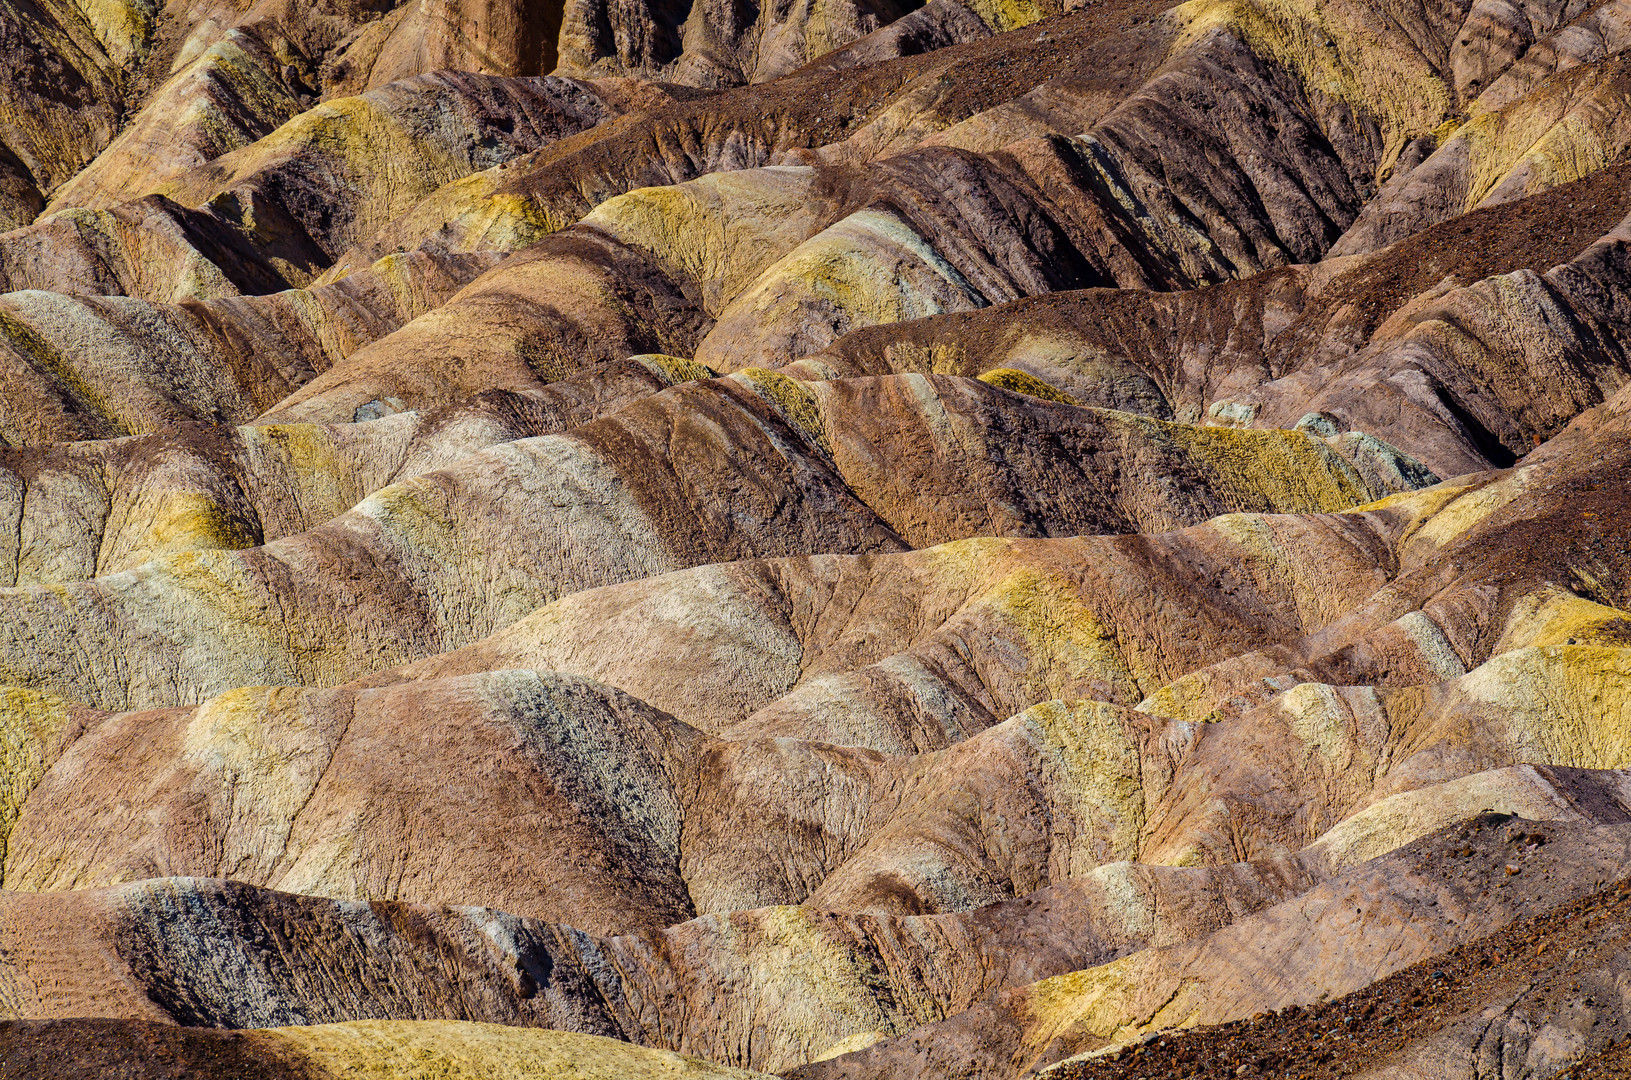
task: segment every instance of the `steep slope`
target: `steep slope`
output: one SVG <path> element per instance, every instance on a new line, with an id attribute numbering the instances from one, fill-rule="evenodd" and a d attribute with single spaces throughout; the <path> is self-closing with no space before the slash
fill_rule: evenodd
<path id="1" fill-rule="evenodd" d="M 357 234 L 367 234 L 440 185 L 596 125 L 610 110 L 588 85 L 556 79 L 518 80 L 439 72 L 404 80 L 354 98 L 336 99 L 306 110 L 259 102 L 268 119 L 244 118 L 245 138 L 234 137 L 213 111 L 184 123 L 179 146 L 173 117 L 143 113 L 104 157 L 59 193 L 55 209 L 34 225 L 0 236 L 0 256 L 9 289 L 42 288 L 70 294 L 127 295 L 163 304 L 308 285 Z M 200 91 L 184 79 L 173 91 L 181 103 L 193 105 Z M 241 61 L 248 72 L 262 69 L 228 50 L 222 62 Z M 234 92 L 251 97 L 274 93 L 258 87 Z M 182 275 L 170 264 L 178 255 L 189 265 Z M 252 142 L 246 137 L 256 126 L 268 129 Z M 157 281 L 148 278 L 160 266 L 168 272 Z M 163 140 L 163 155 L 151 144 Z"/>
<path id="2" fill-rule="evenodd" d="M 309 102 L 312 94 L 333 81 L 322 71 L 351 38 L 395 4 L 344 0 L 315 5 L 276 3 L 70 3 L 9 2 L 0 13 L 0 185 L 0 222 L 9 228 L 29 223 L 49 202 L 54 208 L 76 205 L 57 194 L 112 144 L 128 118 L 150 97 L 175 110 L 167 124 L 139 123 L 112 153 L 126 164 L 91 171 L 123 179 L 135 147 L 160 148 L 159 127 L 173 125 L 184 132 L 182 153 L 219 153 Z M 398 65 L 391 79 L 420 74 L 444 65 Z M 74 185 L 72 199 L 105 185 L 91 181 Z M 221 99 L 194 115 L 198 97 L 214 94 Z M 534 71 L 493 71 L 501 75 L 545 73 Z"/>
<path id="3" fill-rule="evenodd" d="M 721 371 L 751 365 L 775 367 L 815 354 L 794 376 L 824 378 L 847 371 L 819 362 L 836 338 L 871 324 L 889 325 L 871 351 L 902 333 L 937 334 L 900 321 L 1089 285 L 1173 283 L 1191 272 L 1168 254 L 1138 260 L 1137 223 L 1108 220 L 1077 179 L 1061 185 L 1055 146 L 1039 156 L 1007 159 L 1004 176 L 964 153 L 931 149 L 858 170 L 776 168 L 718 176 L 611 199 L 576 225 L 507 260 L 453 304 L 329 371 L 272 412 L 279 419 L 334 419 L 354 403 L 384 394 L 430 402 L 513 382 L 622 350 L 656 348 L 694 356 Z M 1039 320 L 1072 324 L 1029 348 L 1058 358 L 1042 375 L 1093 403 L 1173 409 L 1194 420 L 1216 405 L 1238 421 L 1290 426 L 1310 410 L 1357 414 L 1349 425 L 1395 439 L 1394 425 L 1417 425 L 1439 460 L 1401 442 L 1446 475 L 1503 463 L 1624 383 L 1621 306 L 1615 290 L 1625 243 L 1617 231 L 1626 212 L 1618 169 L 1469 222 L 1443 226 L 1336 274 L 1292 269 L 1228 288 L 1153 296 L 1124 290 L 1076 300 L 1077 315 L 1043 317 L 1041 305 L 994 317 L 1027 341 L 1045 336 Z M 1568 402 L 1532 436 L 1498 413 L 1511 367 L 1542 364 L 1565 370 Z M 402 362 L 454 325 L 466 347 L 433 377 Z M 1490 251 L 1481 238 L 1508 235 L 1561 211 L 1569 214 L 1568 233 Z M 861 370 L 966 370 L 949 357 L 879 363 Z M 1170 357 L 1183 348 L 1207 354 L 1207 370 L 1174 368 Z M 518 309 L 546 332 L 517 332 Z M 1465 293 L 1445 295 L 1445 277 L 1459 274 Z M 1262 343 L 1241 339 L 1254 315 Z M 1149 323 L 1166 328 L 1167 340 L 1152 339 Z M 1155 392 L 1116 382 L 1153 381 Z M 1523 406 L 1538 383 L 1525 381 Z"/>
<path id="4" fill-rule="evenodd" d="M 1149 18 L 1164 9 L 1159 0 L 1119 0 L 1062 16 L 1041 33 L 1019 32 L 874 64 L 836 64 L 837 71 L 816 65 L 755 87 L 662 100 L 647 97 L 645 106 L 581 138 L 442 188 L 341 261 L 341 267 L 363 265 L 387 252 L 432 244 L 514 250 L 574 221 L 604 199 L 646 186 L 674 184 L 713 172 L 824 160 L 867 161 L 910 148 L 922 138 L 1023 93 L 1068 69 L 1114 103 L 1133 91 L 1160 64 L 1171 30 Z"/>
<path id="5" fill-rule="evenodd" d="M 1447 476 L 1510 463 L 1558 431 L 1581 410 L 1613 396 L 1624 384 L 1626 367 L 1615 314 L 1626 170 L 1616 165 L 1582 182 L 1426 230 L 1376 255 L 1261 275 L 1246 282 L 1169 295 L 1099 290 L 855 331 L 786 370 L 793 377 L 819 377 L 932 369 L 968 375 L 1009 366 L 1064 389 L 1078 400 L 1188 420 L 1262 427 L 1288 427 L 1304 422 L 1321 431 L 1352 429 L 1379 434 Z"/>
<path id="6" fill-rule="evenodd" d="M 1625 966 L 1624 918 L 1628 889 L 1623 884 L 1422 963 L 1344 998 L 1309 1009 L 1296 1008 L 1186 1037 L 1151 1041 L 1135 1052 L 1076 1062 L 1045 1072 L 1062 1080 L 1087 1080 L 1100 1076 L 1149 1077 L 1167 1075 L 1175 1067 L 1200 1076 L 1234 1076 L 1242 1066 L 1295 1068 L 1306 1076 L 1429 1077 L 1465 1076 L 1495 1057 L 1531 1074 L 1597 1078 L 1623 1075 L 1627 1058 L 1623 1019 L 1613 1010 L 1611 986 Z"/>
<path id="7" fill-rule="evenodd" d="M 106 209 L 153 192 L 165 179 L 262 138 L 304 110 L 299 86 L 283 79 L 283 67 L 268 44 L 255 31 L 233 28 L 173 73 L 98 157 L 52 193 L 52 208 Z"/>
<path id="8" fill-rule="evenodd" d="M 90 162 L 116 133 L 121 111 L 121 71 L 78 6 L 66 2 L 7 3 L 0 11 L 0 227 L 10 228 L 30 222 L 44 206 L 46 195 Z"/>

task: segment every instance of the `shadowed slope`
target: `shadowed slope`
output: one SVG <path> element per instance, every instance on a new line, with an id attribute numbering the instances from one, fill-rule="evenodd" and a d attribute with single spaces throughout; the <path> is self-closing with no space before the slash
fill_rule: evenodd
<path id="1" fill-rule="evenodd" d="M 69 3 L 47 0 L 41 3 L 11 2 L 0 9 L 0 226 L 26 225 L 51 200 L 55 209 L 73 204 L 52 198 L 115 139 L 127 116 L 136 113 L 157 85 L 156 99 L 184 107 L 180 94 L 188 89 L 206 95 L 224 90 L 221 108 L 206 107 L 205 132 L 192 116 L 172 115 L 181 153 L 217 151 L 308 103 L 313 92 L 333 86 L 332 71 L 324 70 L 360 28 L 378 18 L 389 5 L 362 0 L 337 0 L 319 5 L 287 3 Z M 114 155 L 122 158 L 136 145 L 163 146 L 149 122 Z M 415 75 L 434 69 L 401 64 L 390 79 Z M 93 171 L 120 175 L 125 166 Z M 538 70 L 494 74 L 543 74 Z M 81 193 L 100 184 L 78 185 Z"/>
<path id="2" fill-rule="evenodd" d="M 1161 231 L 1188 212 L 1134 213 L 1106 193 L 1086 143 L 1028 140 L 993 155 L 929 147 L 862 168 L 755 169 L 612 198 L 574 226 L 500 266 L 447 309 L 349 359 L 274 409 L 276 419 L 334 419 L 378 395 L 437 401 L 615 351 L 657 348 L 694 356 L 718 370 L 781 365 L 827 348 L 846 331 L 1089 285 L 1168 286 L 1228 278 L 1319 255 L 1330 240 L 1274 241 L 1245 227 L 1253 219 L 1274 236 L 1310 230 L 1339 211 L 1316 200 L 1266 208 L 1223 203 L 1170 236 Z M 1416 429 L 1410 450 L 1446 475 L 1510 461 L 1534 437 L 1500 414 L 1519 412 L 1555 370 L 1563 379 L 1551 417 L 1529 423 L 1545 435 L 1619 387 L 1624 377 L 1619 225 L 1627 210 L 1613 169 L 1582 185 L 1543 192 L 1512 211 L 1447 225 L 1361 263 L 1262 274 L 1247 283 L 1162 297 L 1121 291 L 1088 297 L 1083 315 L 1034 326 L 1035 306 L 992 315 L 985 325 L 1008 324 L 1013 342 L 1050 336 L 1029 345 L 1088 403 L 1159 402 L 1191 419 L 1232 404 L 1230 416 L 1289 427 L 1310 410 L 1354 414 L 1348 425 L 1398 442 L 1389 428 Z M 403 363 L 456 326 L 461 354 L 432 375 Z M 1569 229 L 1541 245 L 1516 244 L 1512 230 L 1560 212 L 1572 214 Z M 861 370 L 962 370 L 956 357 L 902 356 Z M 1113 385 L 1126 367 L 1136 368 L 1160 393 Z M 1148 87 L 1122 110 L 1156 110 L 1161 98 Z M 934 336 L 930 325 L 873 334 L 883 344 L 895 334 Z M 1509 236 L 1493 257 L 1471 236 Z M 834 372 L 814 360 L 790 374 L 819 377 Z M 515 325 L 522 312 L 549 329 L 523 334 Z M 1445 296 L 1444 276 L 1460 271 L 1463 291 Z M 568 287 L 577 307 L 564 311 L 552 297 Z M 1545 375 L 1513 378 L 1510 368 L 1542 366 Z M 1184 180 L 1185 188 L 1224 182 L 1221 175 Z M 1321 189 L 1310 172 L 1291 186 Z M 1186 350 L 1206 367 L 1183 366 Z M 1113 167 L 1130 176 L 1131 157 Z"/>
<path id="3" fill-rule="evenodd" d="M 1111 975 L 1140 961 L 1153 970 L 1173 970 L 1176 955 L 1228 956 L 1243 940 L 1357 898 L 1377 949 L 1401 947 L 1383 971 L 1436 952 L 1591 891 L 1614 874 L 1626 827 L 1513 822 L 1522 837 L 1539 837 L 1541 850 L 1506 843 L 1512 830 L 1488 827 L 1451 828 L 1323 883 L 1295 860 L 1209 869 L 1171 869 L 1118 864 L 1016 901 L 955 916 L 845 915 L 785 907 L 704 918 L 660 931 L 608 938 L 486 910 L 333 902 L 196 879 L 157 881 L 55 897 L 7 894 L 0 906 L 0 931 L 16 960 L 5 969 L 18 1012 L 39 1018 L 91 1007 L 107 1016 L 232 1027 L 329 1022 L 334 1016 L 471 1019 L 599 1034 L 777 1070 L 972 1008 L 977 1018 L 1037 990 L 1020 988 L 1039 976 L 1089 967 L 1074 980 Z M 1316 973 L 1293 991 L 1307 1000 L 1340 992 L 1353 975 Z M 1227 963 L 1191 964 L 1183 976 L 1193 994 L 1227 973 Z M 811 1070 L 843 1071 L 879 1051 Z M 1516 856 L 1525 876 L 1509 881 L 1503 867 Z M 1431 913 L 1455 904 L 1463 926 Z M 1401 908 L 1423 913 L 1417 921 L 1400 920 Z M 1452 875 L 1438 862 L 1450 850 Z"/>
<path id="4" fill-rule="evenodd" d="M 1164 25 L 1138 26 L 1163 9 L 1160 0 L 1125 0 L 1062 16 L 1045 34 L 1020 32 L 905 59 L 827 71 L 818 67 L 753 87 L 706 95 L 678 94 L 498 170 L 490 170 L 443 188 L 339 262 L 341 267 L 363 265 L 385 253 L 429 242 L 441 247 L 515 249 L 576 220 L 605 199 L 637 188 L 678 183 L 712 172 L 819 160 L 812 152 L 831 146 L 837 161 L 867 161 L 910 148 L 925 135 L 1024 92 L 1067 69 L 1080 70 L 1117 101 L 1135 89 L 1160 62 L 1170 31 Z"/>
<path id="5" fill-rule="evenodd" d="M 910 150 L 927 139 L 986 153 L 1019 146 L 1025 136 L 1073 136 L 1102 210 L 1114 215 L 1124 208 L 1134 219 L 1132 248 L 1153 247 L 1157 258 L 1180 257 L 1187 280 L 1207 280 L 1293 259 L 1315 259 L 1351 221 L 1379 171 L 1389 170 L 1404 143 L 1442 127 L 1459 96 L 1439 68 L 1465 9 L 1458 5 L 1402 10 L 1380 24 L 1363 4 L 1313 9 L 1294 2 L 1257 5 L 1186 4 L 1140 26 L 1160 9 L 1117 5 L 1062 15 L 1043 32 L 1019 31 L 914 58 L 834 71 L 821 65 L 749 91 L 735 91 L 610 125 L 595 137 L 530 159 L 506 174 L 459 186 L 427 202 L 377 242 L 410 247 L 440 230 L 436 243 L 503 243 L 575 219 L 606 195 L 653 183 L 675 183 L 715 169 L 799 161 L 866 161 Z M 1233 176 L 1214 166 L 1215 157 L 1229 161 Z M 956 131 L 967 120 L 982 134 Z M 674 150 L 699 143 L 700 153 Z"/>
<path id="6" fill-rule="evenodd" d="M 1627 381 L 1622 295 L 1626 168 L 1615 166 L 1586 181 L 1435 227 L 1374 255 L 1268 273 L 1245 282 L 1168 295 L 1101 290 L 1029 300 L 984 312 L 943 316 L 856 331 L 786 370 L 796 378 L 929 370 L 968 374 L 1005 367 L 1027 372 L 1088 403 L 1237 426 L 1290 427 L 1300 422 L 1329 435 L 1346 428 L 1380 435 L 1446 476 L 1512 462 L 1585 409 L 1614 395 Z"/>
<path id="7" fill-rule="evenodd" d="M 481 1024 L 363 1022 L 237 1033 L 179 1029 L 148 1024 L 84 1020 L 0 1025 L 0 1075 L 49 1080 L 114 1069 L 134 1080 L 163 1080 L 228 1069 L 245 1080 L 530 1080 L 751 1080 L 759 1075 L 610 1040 L 557 1032 L 527 1031 Z"/>
<path id="8" fill-rule="evenodd" d="M 0 229 L 26 224 L 43 208 L 46 196 L 91 161 L 116 133 L 120 119 L 123 78 L 119 66 L 77 5 L 67 2 L 11 2 L 0 8 Z"/>
<path id="9" fill-rule="evenodd" d="M 196 119 L 197 135 L 209 145 L 191 147 L 146 112 L 100 162 L 79 176 L 38 224 L 0 236 L 0 257 L 11 289 L 48 288 L 67 293 L 129 295 L 160 303 L 252 293 L 308 284 L 358 234 L 367 234 L 440 185 L 601 122 L 611 111 L 587 84 L 551 79 L 516 80 L 441 71 L 391 84 L 359 97 L 337 99 L 303 112 L 266 103 L 267 121 L 245 119 L 246 133 L 236 138 L 211 115 Z M 166 167 L 147 144 L 161 139 L 182 161 Z M 177 107 L 194 105 L 197 94 L 185 80 L 174 89 Z M 153 262 L 193 263 L 188 274 L 168 266 L 155 282 Z M 229 52 L 223 57 L 260 72 L 251 60 Z"/>
<path id="10" fill-rule="evenodd" d="M 304 110 L 297 78 L 284 79 L 283 68 L 272 50 L 253 29 L 233 28 L 172 74 L 99 156 L 53 192 L 51 208 L 107 209 L 150 193 L 164 180 L 262 138 Z"/>
<path id="11" fill-rule="evenodd" d="M 356 98 L 333 99 L 297 117 L 263 139 L 165 183 L 160 192 L 191 206 L 222 199 L 224 213 L 231 215 L 233 203 L 244 216 L 285 215 L 329 260 L 442 184 L 515 157 L 603 121 L 610 111 L 587 84 L 559 79 L 509 79 L 443 72 L 392 83 Z"/>
<path id="12" fill-rule="evenodd" d="M 1373 119 L 1301 96 L 1275 66 L 1309 79 L 1308 57 L 1275 53 L 1246 22 L 1226 31 L 1189 9 L 1134 35 L 1175 43 L 1166 68 L 1102 115 L 1083 137 L 1021 140 L 994 154 L 927 146 L 890 159 L 885 174 L 822 170 L 766 204 L 732 195 L 703 215 L 645 195 L 604 205 L 569 241 L 514 261 L 446 312 L 365 353 L 287 401 L 278 418 L 340 420 L 366 401 L 394 396 L 419 406 L 515 382 L 567 366 L 645 351 L 693 354 L 720 369 L 787 361 L 825 345 L 847 328 L 1094 283 L 1175 285 L 1243 275 L 1290 261 L 1318 258 L 1362 203 L 1363 177 L 1379 160 L 1377 138 L 1425 120 L 1380 91 L 1398 72 L 1384 64 L 1353 85 Z M 537 238 L 528 221 L 559 227 L 622 184 L 603 152 L 637 153 L 634 129 L 659 122 L 659 112 L 642 112 L 561 144 L 562 158 L 535 158 L 506 174 L 504 191 L 492 194 L 510 226 L 479 210 L 479 229 L 502 248 Z M 723 258 L 734 267 L 728 290 L 710 299 L 712 281 L 681 238 L 710 214 L 725 238 Z M 1228 114 L 1253 99 L 1300 131 L 1305 152 L 1287 159 L 1277 135 L 1253 149 L 1243 141 L 1274 134 Z M 1436 415 L 1454 439 L 1503 443 L 1507 431 L 1471 431 L 1430 387 L 1403 407 Z M 670 109 L 730 143 L 733 124 L 708 119 L 726 104 L 711 99 Z M 1172 161 L 1190 160 L 1161 140 L 1216 146 L 1218 165 L 1177 177 Z M 671 181 L 702 170 L 757 162 L 701 160 L 652 148 L 638 162 L 685 162 L 684 172 L 647 179 Z M 453 336 L 453 358 L 432 373 L 403 362 Z M 574 204 L 556 207 L 527 185 L 555 175 Z M 798 228 L 775 210 L 789 197 L 809 205 Z M 1222 161 L 1261 161 L 1262 175 L 1234 177 Z M 1076 33 L 1109 48 L 1120 39 L 1087 22 Z M 1454 472 L 1471 466 L 1465 454 L 1454 463 L 1441 449 L 1437 464 Z M 740 182 L 750 188 L 791 184 L 784 175 Z M 1136 48 L 1119 63 L 1150 73 Z M 1020 47 L 1054 49 L 1052 34 Z M 896 267 L 891 283 L 875 272 L 881 264 Z M 1353 393 L 1374 397 L 1374 378 Z M 462 243 L 442 230 L 436 246 Z M 584 202 L 588 176 L 599 193 Z M 787 100 L 801 100 L 791 81 Z"/>

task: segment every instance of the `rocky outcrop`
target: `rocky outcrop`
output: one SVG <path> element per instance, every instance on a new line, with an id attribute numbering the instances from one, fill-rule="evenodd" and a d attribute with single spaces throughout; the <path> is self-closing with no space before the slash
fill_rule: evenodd
<path id="1" fill-rule="evenodd" d="M 1148 18 L 1162 10 L 1156 0 L 1120 0 L 1065 16 L 1044 32 L 978 40 L 891 62 L 797 72 L 758 86 L 703 94 L 671 87 L 662 95 L 646 90 L 629 114 L 585 136 L 439 190 L 340 260 L 342 266 L 360 266 L 390 251 L 421 246 L 514 250 L 573 222 L 605 199 L 640 187 L 675 184 L 714 172 L 825 160 L 864 162 L 913 148 L 917 141 L 1069 72 L 1074 81 L 1088 80 L 1100 105 L 1112 104 L 1133 91 L 1161 62 L 1173 28 Z"/>

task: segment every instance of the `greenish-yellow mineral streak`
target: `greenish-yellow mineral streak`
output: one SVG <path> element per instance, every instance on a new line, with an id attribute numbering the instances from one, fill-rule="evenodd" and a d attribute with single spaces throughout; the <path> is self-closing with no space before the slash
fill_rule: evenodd
<path id="1" fill-rule="evenodd" d="M 637 1046 L 607 1038 L 563 1032 L 454 1021 L 365 1021 L 262 1030 L 327 1075 L 346 1080 L 750 1080 L 764 1075 L 722 1066 L 696 1058 Z"/>

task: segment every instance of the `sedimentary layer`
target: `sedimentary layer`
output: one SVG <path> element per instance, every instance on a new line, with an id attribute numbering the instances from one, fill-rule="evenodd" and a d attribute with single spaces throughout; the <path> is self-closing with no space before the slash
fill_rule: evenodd
<path id="1" fill-rule="evenodd" d="M 1223 1075 L 1572 1076 L 1615 1069 L 1630 1029 L 1621 993 L 1631 795 L 1631 284 L 1625 4 L 950 0 L 753 5 L 445 0 L 156 4 L 0 3 L 0 1075 L 827 1078 Z"/>

